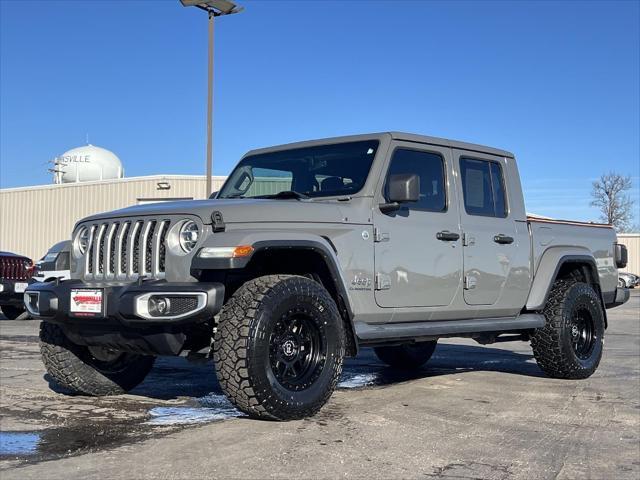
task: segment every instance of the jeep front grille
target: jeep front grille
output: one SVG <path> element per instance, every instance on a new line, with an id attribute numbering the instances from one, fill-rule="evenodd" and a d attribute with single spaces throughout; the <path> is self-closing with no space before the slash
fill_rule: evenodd
<path id="1" fill-rule="evenodd" d="M 141 276 L 156 279 L 165 278 L 166 237 L 171 224 L 170 220 L 147 219 L 149 220 L 128 220 L 94 223 L 86 226 L 90 229 L 90 240 L 84 260 L 84 279 L 89 280 L 104 280 L 127 281 L 134 280 Z"/>
<path id="2" fill-rule="evenodd" d="M 33 273 L 31 270 L 31 261 L 25 257 L 6 255 L 0 255 L 0 279 L 7 280 L 28 280 Z"/>

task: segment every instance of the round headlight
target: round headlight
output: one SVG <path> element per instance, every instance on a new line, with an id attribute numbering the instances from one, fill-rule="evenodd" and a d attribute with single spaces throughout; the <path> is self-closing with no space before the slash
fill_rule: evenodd
<path id="1" fill-rule="evenodd" d="M 82 227 L 78 233 L 76 237 L 76 245 L 77 249 L 81 255 L 85 254 L 88 248 L 90 240 L 90 232 L 88 227 Z"/>
<path id="2" fill-rule="evenodd" d="M 199 228 L 197 224 L 193 221 L 186 221 L 182 226 L 179 233 L 179 242 L 181 247 L 184 251 L 188 253 L 196 246 L 199 236 Z"/>

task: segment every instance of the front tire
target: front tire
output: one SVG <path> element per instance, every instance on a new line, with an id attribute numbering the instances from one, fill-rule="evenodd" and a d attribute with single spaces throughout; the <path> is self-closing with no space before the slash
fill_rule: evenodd
<path id="1" fill-rule="evenodd" d="M 592 375 L 598 367 L 603 352 L 605 323 L 603 309 L 598 295 L 590 285 L 572 280 L 557 280 L 554 284 L 543 312 L 546 318 L 545 326 L 535 331 L 531 338 L 531 343 L 536 360 L 541 369 L 551 378 L 576 379 L 584 379 Z"/>
<path id="2" fill-rule="evenodd" d="M 46 322 L 40 322 L 40 348 L 43 362 L 49 375 L 62 387 L 75 393 L 94 396 L 101 396 L 122 394 L 132 389 L 144 380 L 151 369 L 155 360 L 154 356 L 147 356 L 111 351 L 78 345 L 70 341 L 59 326 Z"/>
<path id="3" fill-rule="evenodd" d="M 250 280 L 238 289 L 223 308 L 214 338 L 214 361 L 218 380 L 224 392 L 237 408 L 253 417 L 274 420 L 290 420 L 313 416 L 325 404 L 333 392 L 340 376 L 345 349 L 345 337 L 342 320 L 334 301 L 320 283 L 305 277 L 288 275 L 269 275 Z"/>
<path id="4" fill-rule="evenodd" d="M 9 305 L 5 305 L 1 307 L 2 313 L 7 319 L 12 320 L 16 319 L 25 312 L 25 309 L 20 307 Z"/>
<path id="5" fill-rule="evenodd" d="M 416 370 L 422 367 L 432 357 L 437 345 L 437 340 L 424 342 L 412 344 L 396 346 L 384 346 L 374 348 L 375 354 L 381 361 L 394 368 L 404 370 Z"/>

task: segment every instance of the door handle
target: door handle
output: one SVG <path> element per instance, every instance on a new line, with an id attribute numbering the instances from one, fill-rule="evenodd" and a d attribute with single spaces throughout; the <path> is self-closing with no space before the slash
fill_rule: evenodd
<path id="1" fill-rule="evenodd" d="M 494 236 L 494 242 L 500 244 L 510 244 L 514 242 L 514 238 L 503 234 L 499 234 Z"/>
<path id="2" fill-rule="evenodd" d="M 455 241 L 459 239 L 460 235 L 456 233 L 445 230 L 446 231 L 441 231 L 436 234 L 436 238 L 439 240 L 444 241 Z"/>

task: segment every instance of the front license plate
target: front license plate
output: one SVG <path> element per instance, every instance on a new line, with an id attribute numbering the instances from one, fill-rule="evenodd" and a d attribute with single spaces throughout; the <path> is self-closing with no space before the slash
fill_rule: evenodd
<path id="1" fill-rule="evenodd" d="M 99 289 L 72 289 L 70 295 L 70 313 L 80 316 L 95 316 L 101 314 L 103 310 L 103 291 Z"/>
<path id="2" fill-rule="evenodd" d="M 15 293 L 24 293 L 28 285 L 28 283 L 22 282 L 18 282 L 14 284 L 14 289 Z"/>

